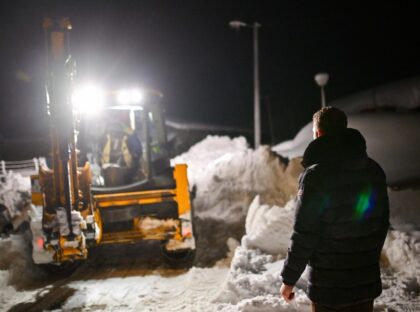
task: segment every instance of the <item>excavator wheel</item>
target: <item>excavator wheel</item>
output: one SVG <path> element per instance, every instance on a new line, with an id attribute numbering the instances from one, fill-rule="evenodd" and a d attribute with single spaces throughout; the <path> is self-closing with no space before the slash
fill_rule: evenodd
<path id="1" fill-rule="evenodd" d="M 57 264 L 39 264 L 37 265 L 40 270 L 48 276 L 62 277 L 66 277 L 70 275 L 75 272 L 82 262 L 78 261 L 71 261 L 73 262 L 68 261 L 63 263 Z"/>
<path id="2" fill-rule="evenodd" d="M 194 262 L 196 251 L 195 249 L 186 249 L 174 251 L 170 251 L 166 249 L 166 242 L 162 242 L 161 245 L 161 251 L 163 256 L 166 263 L 172 267 L 180 267 L 187 268 L 192 267 Z"/>

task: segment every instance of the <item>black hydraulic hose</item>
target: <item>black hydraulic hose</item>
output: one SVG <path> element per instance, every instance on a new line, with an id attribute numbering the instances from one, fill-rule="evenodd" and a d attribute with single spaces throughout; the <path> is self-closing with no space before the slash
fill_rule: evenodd
<path id="1" fill-rule="evenodd" d="M 108 187 L 96 187 L 92 186 L 91 189 L 92 194 L 107 194 L 118 193 L 134 191 L 143 190 L 147 188 L 148 186 L 152 186 L 151 180 L 147 179 L 145 180 L 144 180 L 125 185 L 120 186 Z"/>
<path id="2" fill-rule="evenodd" d="M 64 190 L 65 202 L 65 206 L 67 221 L 69 227 L 69 231 L 70 231 L 68 236 L 71 238 L 75 235 L 73 235 L 72 220 L 71 213 L 72 209 L 71 202 L 70 179 L 70 177 L 68 167 L 68 163 L 67 159 L 62 161 L 63 171 L 63 175 L 64 181 L 63 179 Z"/>

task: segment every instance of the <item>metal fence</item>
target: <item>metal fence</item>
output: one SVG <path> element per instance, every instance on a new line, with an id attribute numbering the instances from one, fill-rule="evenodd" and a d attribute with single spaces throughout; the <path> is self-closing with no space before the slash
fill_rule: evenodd
<path id="1" fill-rule="evenodd" d="M 1 160 L 0 163 L 0 175 L 5 175 L 10 172 L 13 172 L 21 174 L 23 176 L 28 176 L 32 175 L 37 174 L 39 170 L 39 166 L 46 163 L 44 158 L 33 158 L 33 159 L 18 161 L 7 161 Z"/>

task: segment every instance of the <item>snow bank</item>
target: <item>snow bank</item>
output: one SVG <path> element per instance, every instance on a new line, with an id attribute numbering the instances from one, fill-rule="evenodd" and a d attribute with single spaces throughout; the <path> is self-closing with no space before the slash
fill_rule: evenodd
<path id="1" fill-rule="evenodd" d="M 193 146 L 189 151 L 173 159 L 172 163 L 187 163 L 190 186 L 196 189 L 196 195 L 193 203 L 196 217 L 195 224 L 197 236 L 197 265 L 210 265 L 225 255 L 227 251 L 226 241 L 230 236 L 238 240 L 244 235 L 244 224 L 248 209 L 257 194 L 261 203 L 267 205 L 284 206 L 297 191 L 297 179 L 302 169 L 299 159 L 294 159 L 287 164 L 267 146 L 262 146 L 256 150 L 250 149 L 244 137 L 240 137 L 232 139 L 226 136 L 208 136 L 207 138 Z M 253 239 L 260 239 L 256 236 L 249 239 L 251 245 Z"/>
<path id="2" fill-rule="evenodd" d="M 385 242 L 383 252 L 386 259 L 386 264 L 390 266 L 394 270 L 400 274 L 410 275 L 418 279 L 420 284 L 420 278 L 419 274 L 420 270 L 420 231 L 416 231 L 409 233 L 405 233 L 397 231 L 390 231 Z"/>
<path id="3" fill-rule="evenodd" d="M 300 165 L 297 160 L 292 162 L 288 166 L 267 146 L 263 146 L 256 150 L 250 149 L 247 144 L 245 138 L 241 137 L 233 139 L 227 137 L 209 136 L 207 138 L 195 145 L 187 152 L 175 158 L 173 163 L 187 163 L 190 184 L 196 186 L 196 196 L 194 203 L 196 216 L 200 218 L 211 218 L 221 220 L 227 223 L 233 223 L 241 221 L 245 218 L 249 205 L 256 195 L 260 195 L 261 201 L 266 204 L 283 206 L 297 190 L 296 178 L 300 171 Z"/>
<path id="4" fill-rule="evenodd" d="M 30 249 L 31 235 L 28 230 L 23 233 L 17 234 L 13 234 L 7 237 L 0 236 L 0 289 L 2 289 L 2 294 L 0 297 L 0 304 L 10 293 L 15 291 L 14 288 L 6 285 L 13 285 L 19 288 L 25 286 L 34 275 L 36 274 L 30 258 L 31 253 Z M 14 231 L 25 221 L 28 220 L 31 206 L 30 203 L 30 179 L 14 173 L 10 172 L 1 176 L 0 191 L 0 204 L 4 206 L 7 210 L 1 211 L 8 221 L 12 222 Z"/>
<path id="5" fill-rule="evenodd" d="M 310 303 L 305 294 L 307 284 L 306 271 L 296 285 L 295 300 L 290 304 L 285 302 L 279 295 L 281 280 L 280 273 L 282 269 L 289 244 L 289 239 L 292 232 L 294 213 L 294 199 L 290 200 L 284 207 L 260 204 L 260 196 L 256 196 L 249 208 L 245 223 L 246 233 L 241 240 L 241 246 L 236 249 L 231 265 L 228 277 L 216 301 L 221 303 L 220 310 L 225 312 L 238 311 L 310 311 Z"/>
<path id="6" fill-rule="evenodd" d="M 309 305 L 310 303 L 302 289 L 306 289 L 307 281 L 304 276 L 297 284 L 295 291 L 295 299 L 292 304 L 288 304 L 279 295 L 279 291 L 281 283 L 280 272 L 284 264 L 284 260 L 275 260 L 278 258 L 264 253 L 257 249 L 247 249 L 241 246 L 237 248 L 233 259 L 228 277 L 219 295 L 215 301 L 221 304 L 221 311 L 256 311 L 260 309 L 263 311 L 309 311 Z"/>
<path id="7" fill-rule="evenodd" d="M 224 291 L 219 296 L 218 300 L 222 302 L 235 303 L 242 299 L 255 297 L 255 296 L 269 293 L 273 294 L 277 293 L 280 286 L 278 276 L 274 276 L 271 272 L 260 273 L 266 271 L 267 271 L 265 265 L 274 262 L 275 260 L 273 256 L 264 254 L 258 250 L 249 250 L 239 246 L 236 250 L 231 266 L 230 276 L 226 283 Z"/>
<path id="8" fill-rule="evenodd" d="M 289 238 L 292 232 L 294 213 L 294 199 L 290 200 L 285 207 L 261 205 L 259 196 L 257 196 L 251 204 L 246 219 L 246 234 L 242 239 L 242 245 L 246 248 L 257 248 L 266 253 L 285 257 L 286 255 L 289 244 Z"/>
<path id="9" fill-rule="evenodd" d="M 30 180 L 28 177 L 24 177 L 17 173 L 11 171 L 4 175 L 0 175 L 1 182 L 0 185 L 0 203 L 7 207 L 11 216 L 14 217 L 18 215 L 22 212 L 23 208 L 23 203 L 30 198 Z"/>
<path id="10" fill-rule="evenodd" d="M 17 173 L 9 172 L 4 175 L 0 175 L 0 204 L 6 208 L 4 211 L 0 210 L 0 214 L 3 214 L 3 220 L 4 218 L 13 223 L 13 228 L 15 229 L 21 225 L 26 220 L 28 220 L 28 212 L 30 209 L 31 198 L 30 193 L 30 180 L 28 177 L 24 177 Z M 2 220 L 0 217 L 0 231 L 3 231 L 1 222 Z"/>
<path id="11" fill-rule="evenodd" d="M 397 311 L 420 311 L 420 260 L 419 256 L 420 252 L 420 231 L 414 231 L 410 233 L 405 233 L 397 231 L 390 231 L 385 241 L 382 258 L 383 268 L 382 274 L 383 292 L 381 296 L 375 301 L 375 305 L 379 308 L 384 308 L 393 309 Z"/>

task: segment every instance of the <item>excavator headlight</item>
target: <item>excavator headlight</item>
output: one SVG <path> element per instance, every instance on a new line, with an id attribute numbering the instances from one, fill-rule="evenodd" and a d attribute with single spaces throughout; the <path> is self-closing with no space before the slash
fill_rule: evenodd
<path id="1" fill-rule="evenodd" d="M 95 113 L 101 110 L 105 103 L 105 94 L 103 90 L 99 87 L 95 85 L 87 85 L 75 90 L 72 97 L 72 101 L 74 109 L 84 114 L 90 114 Z"/>
<path id="2" fill-rule="evenodd" d="M 139 90 L 137 89 L 125 89 L 127 90 L 122 90 L 118 92 L 117 96 L 117 100 L 119 104 L 123 105 L 138 104 L 142 102 L 144 97 L 143 93 Z"/>

